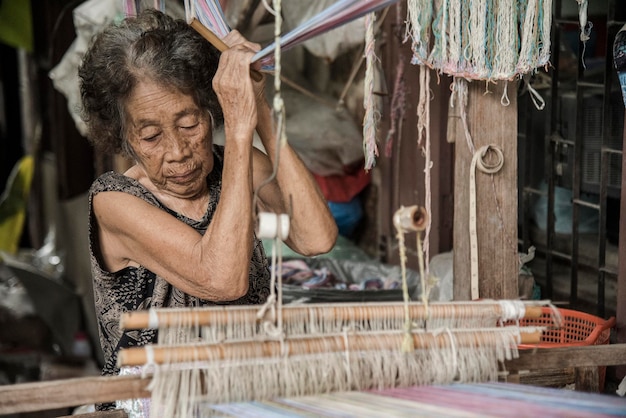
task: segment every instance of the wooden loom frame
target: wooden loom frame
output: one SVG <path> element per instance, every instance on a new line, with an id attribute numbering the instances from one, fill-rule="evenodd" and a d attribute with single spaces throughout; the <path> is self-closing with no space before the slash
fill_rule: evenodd
<path id="1" fill-rule="evenodd" d="M 41 411 L 87 404 L 113 401 L 117 399 L 150 397 L 150 392 L 146 389 L 151 380 L 147 377 L 135 376 L 118 376 L 108 377 L 98 376 L 28 383 L 0 386 L 0 414 Z M 576 372 L 576 390 L 595 392 L 599 391 L 598 367 L 626 365 L 626 344 L 599 345 L 559 348 L 539 348 L 535 350 L 521 350 L 517 359 L 505 361 L 502 365 L 508 372 L 505 381 L 518 382 L 520 373 L 529 370 L 544 370 L 562 368 L 574 368 Z M 105 412 L 85 415 L 96 417 L 114 416 Z"/>

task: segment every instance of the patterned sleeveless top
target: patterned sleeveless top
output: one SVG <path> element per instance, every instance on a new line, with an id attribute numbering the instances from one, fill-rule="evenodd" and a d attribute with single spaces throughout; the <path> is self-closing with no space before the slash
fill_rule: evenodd
<path id="1" fill-rule="evenodd" d="M 139 346 L 156 342 L 157 332 L 153 330 L 140 330 L 122 331 L 118 325 L 122 312 L 165 307 L 194 307 L 218 304 L 191 296 L 172 286 L 164 279 L 144 267 L 128 267 L 116 272 L 108 272 L 102 267 L 99 248 L 98 231 L 92 206 L 93 196 L 101 192 L 116 191 L 127 193 L 137 197 L 166 212 L 204 234 L 214 214 L 220 196 L 223 161 L 223 146 L 213 145 L 214 167 L 207 179 L 211 199 L 207 211 L 201 220 L 197 221 L 186 217 L 167 208 L 149 191 L 137 181 L 118 173 L 110 172 L 103 174 L 92 184 L 89 195 L 89 235 L 91 267 L 94 284 L 95 308 L 98 321 L 100 341 L 103 351 L 105 364 L 103 370 L 103 375 L 118 374 L 117 355 L 119 349 L 134 346 Z M 235 301 L 219 304 L 260 304 L 265 302 L 270 292 L 270 272 L 268 262 L 260 240 L 256 239 L 249 269 L 249 290 L 245 296 Z"/>

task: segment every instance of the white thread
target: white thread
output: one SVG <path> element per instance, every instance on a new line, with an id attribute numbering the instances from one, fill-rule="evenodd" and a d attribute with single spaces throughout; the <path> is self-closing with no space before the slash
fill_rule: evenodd
<path id="1" fill-rule="evenodd" d="M 545 101 L 541 95 L 539 93 L 532 85 L 528 80 L 526 84 L 530 94 L 533 103 L 538 110 L 543 110 L 545 107 Z"/>
<path id="2" fill-rule="evenodd" d="M 349 335 L 350 327 L 344 327 L 342 332 L 344 340 L 345 349 L 344 349 L 346 373 L 348 378 L 348 387 L 351 388 L 352 386 L 352 374 L 350 354 Z"/>
<path id="3" fill-rule="evenodd" d="M 506 107 L 510 105 L 510 101 L 508 95 L 508 81 L 505 81 L 503 92 L 501 99 L 501 104 Z"/>
<path id="4" fill-rule="evenodd" d="M 622 380 L 618 386 L 618 389 L 616 390 L 616 394 L 621 397 L 624 397 L 626 394 L 626 375 Z"/>
<path id="5" fill-rule="evenodd" d="M 147 345 L 145 346 L 146 360 L 146 364 L 148 365 L 152 365 L 156 364 L 155 361 L 154 349 L 152 345 Z"/>
<path id="6" fill-rule="evenodd" d="M 520 300 L 498 300 L 502 311 L 500 321 L 505 322 L 511 320 L 519 320 L 524 318 L 526 312 L 526 308 L 524 303 Z"/>
<path id="7" fill-rule="evenodd" d="M 290 224 L 289 218 L 287 214 L 276 214 L 268 212 L 260 212 L 258 215 L 257 238 L 262 238 L 271 239 L 278 238 L 282 240 L 286 240 L 289 234 Z"/>
<path id="8" fill-rule="evenodd" d="M 150 308 L 148 314 L 148 328 L 151 329 L 157 329 L 159 326 L 159 319 L 158 314 L 156 309 L 152 308 Z"/>

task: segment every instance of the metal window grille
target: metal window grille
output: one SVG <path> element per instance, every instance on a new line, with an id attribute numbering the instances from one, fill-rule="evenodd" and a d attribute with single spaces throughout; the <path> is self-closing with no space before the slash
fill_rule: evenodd
<path id="1" fill-rule="evenodd" d="M 529 81 L 546 100 L 546 109 L 536 110 L 528 94 L 522 94 L 518 102 L 519 116 L 520 245 L 523 252 L 533 245 L 536 249 L 536 257 L 529 265 L 544 297 L 563 302 L 572 307 L 602 316 L 614 314 L 616 303 L 617 263 L 617 235 L 619 228 L 619 207 L 624 115 L 624 106 L 613 62 L 612 49 L 615 36 L 626 20 L 626 10 L 618 10 L 616 4 L 619 0 L 607 0 L 588 17 L 593 26 L 590 39 L 585 43 L 581 42 L 578 14 L 572 14 L 570 4 L 559 0 L 554 1 L 551 68 L 545 73 L 540 72 Z"/>

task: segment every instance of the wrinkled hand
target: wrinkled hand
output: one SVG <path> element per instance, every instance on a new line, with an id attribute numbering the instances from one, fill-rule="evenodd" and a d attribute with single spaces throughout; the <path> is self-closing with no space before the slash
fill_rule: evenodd
<path id="1" fill-rule="evenodd" d="M 237 139 L 242 138 L 251 138 L 257 123 L 257 115 L 256 92 L 250 74 L 250 64 L 255 51 L 251 46 L 255 44 L 246 41 L 233 44 L 230 48 L 222 53 L 217 71 L 213 80 L 213 86 L 223 111 L 224 117 L 225 131 Z M 224 39 L 228 43 L 228 36 Z"/>
<path id="2" fill-rule="evenodd" d="M 265 101 L 265 75 L 259 71 L 261 66 L 259 62 L 254 62 L 250 69 L 252 81 L 256 99 L 259 103 Z M 236 30 L 231 30 L 223 40 L 229 47 L 233 47 L 237 45 L 244 45 L 256 53 L 262 48 L 259 44 L 249 41 L 240 33 Z"/>

